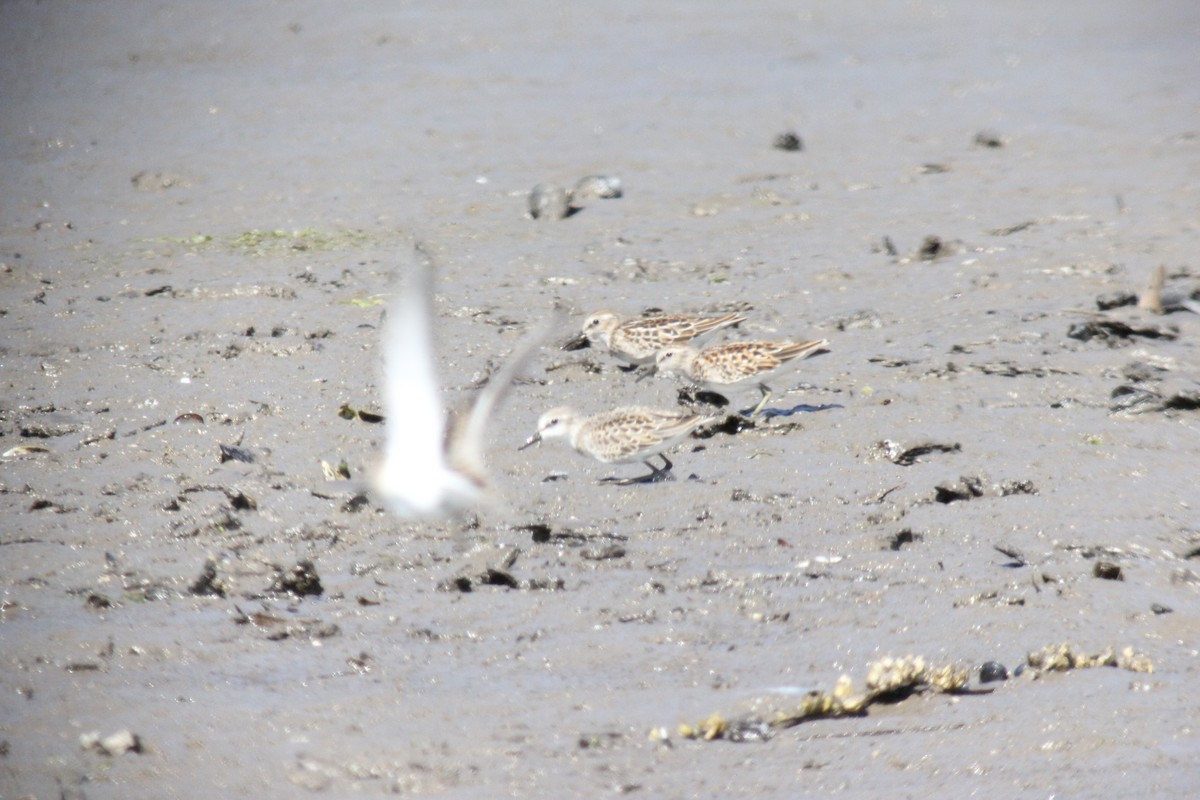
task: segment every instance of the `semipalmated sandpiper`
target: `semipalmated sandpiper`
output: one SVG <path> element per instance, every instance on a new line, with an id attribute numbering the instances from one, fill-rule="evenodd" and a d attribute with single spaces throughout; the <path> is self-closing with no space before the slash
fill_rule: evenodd
<path id="1" fill-rule="evenodd" d="M 780 374 L 786 367 L 819 352 L 829 344 L 828 340 L 821 339 L 803 343 L 752 341 L 721 344 L 699 349 L 687 345 L 665 348 L 656 353 L 655 364 L 657 372 L 680 374 L 709 391 L 720 393 L 728 387 L 754 379 L 763 396 L 749 416 L 757 415 L 772 394 L 764 382 L 766 378 Z"/>
<path id="2" fill-rule="evenodd" d="M 627 479 L 608 478 L 603 482 L 614 482 L 622 485 L 661 480 L 674 466 L 663 452 L 677 444 L 702 425 L 712 422 L 717 418 L 682 411 L 630 406 L 583 417 L 571 408 L 561 407 L 550 410 L 540 417 L 536 433 L 519 448 L 524 449 L 547 438 L 566 437 L 575 450 L 605 463 L 629 463 L 641 461 L 652 470 L 648 475 Z M 648 460 L 656 454 L 664 461 L 660 468 Z"/>
<path id="3" fill-rule="evenodd" d="M 591 314 L 584 322 L 581 335 L 565 345 L 563 349 L 574 349 L 588 342 L 600 345 L 619 358 L 634 365 L 653 363 L 658 350 L 686 343 L 696 338 L 744 321 L 746 317 L 738 312 L 719 316 L 675 315 L 660 315 L 642 318 L 623 319 L 614 312 L 605 310 Z"/>

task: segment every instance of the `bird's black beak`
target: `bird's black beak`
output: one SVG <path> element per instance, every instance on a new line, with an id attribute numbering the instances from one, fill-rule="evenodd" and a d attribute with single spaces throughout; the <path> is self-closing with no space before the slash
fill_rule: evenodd
<path id="1" fill-rule="evenodd" d="M 535 433 L 517 449 L 520 451 L 541 442 L 542 438 L 541 433 Z"/>
<path id="2" fill-rule="evenodd" d="M 590 347 L 590 341 L 586 335 L 582 333 L 569 340 L 560 347 L 565 351 L 573 351 L 583 349 Z"/>

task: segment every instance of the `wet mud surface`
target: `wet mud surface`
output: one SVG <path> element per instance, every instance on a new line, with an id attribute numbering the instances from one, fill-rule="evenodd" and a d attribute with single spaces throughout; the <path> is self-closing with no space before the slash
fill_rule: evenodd
<path id="1" fill-rule="evenodd" d="M 1197 186 L 1200 167 L 1199 12 L 1184 2 L 1138 12 L 1124 4 L 864 4 L 859 15 L 786 3 L 680 9 L 528 3 L 498 14 L 463 4 L 306 3 L 130 4 L 2 3 L 0 338 L 4 385 L 0 406 L 0 795 L 5 797 L 586 796 L 1191 796 L 1197 778 L 1197 604 L 1200 591 L 1200 341 Z M 415 234 L 439 263 L 436 307 L 441 377 L 450 403 L 464 402 L 527 330 L 562 310 L 567 317 L 496 418 L 487 450 L 501 499 L 474 520 L 403 524 L 359 488 L 381 447 L 378 328 L 391 274 Z M 568 403 L 589 414 L 622 404 L 677 406 L 682 384 L 664 377 L 639 381 L 598 350 L 562 351 L 588 312 L 744 312 L 747 321 L 713 339 L 830 340 L 770 402 L 783 413 L 746 423 L 728 414 L 758 402 L 757 389 L 733 393 L 723 419 L 670 452 L 674 479 L 647 485 L 599 485 L 643 466 L 597 464 L 556 441 L 518 452 L 543 410 Z M 796 717 L 801 698 L 848 675 L 860 692 L 872 665 L 891 655 L 969 675 L 965 691 L 939 691 L 924 679 L 843 716 Z M 621 198 L 550 197 L 530 219 L 530 189 L 618 175 Z M 1165 314 L 1136 304 L 1161 265 Z"/>

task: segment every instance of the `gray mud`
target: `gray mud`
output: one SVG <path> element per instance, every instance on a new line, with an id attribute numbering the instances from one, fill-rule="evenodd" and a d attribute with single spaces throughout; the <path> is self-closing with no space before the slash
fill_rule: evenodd
<path id="1" fill-rule="evenodd" d="M 1198 781 L 1199 316 L 1096 306 L 1098 296 L 1139 291 L 1162 264 L 1169 293 L 1200 288 L 1200 8 L 1193 3 L 860 3 L 854 13 L 795 3 L 521 3 L 500 13 L 464 3 L 10 3 L 0 4 L 0 336 L 4 386 L 0 409 L 0 794 L 4 797 L 280 797 L 398 793 L 441 797 L 734 796 L 1192 796 Z M 338 416 L 341 406 L 379 411 L 378 301 L 414 233 L 436 256 L 441 369 L 450 402 L 461 402 L 527 329 L 564 306 L 563 342 L 590 310 L 744 311 L 750 319 L 728 337 L 829 338 L 831 353 L 809 361 L 777 405 L 838 405 L 688 442 L 672 453 L 676 480 L 649 486 L 596 485 L 640 466 L 604 467 L 553 442 L 517 453 L 544 409 L 568 402 L 590 412 L 629 402 L 673 407 L 679 386 L 668 380 L 635 382 L 603 354 L 545 349 L 496 421 L 488 451 L 504 502 L 471 524 L 402 524 L 322 474 L 322 460 L 362 477 L 380 449 L 383 426 Z M 1106 667 L 1011 679 L 982 694 L 918 693 L 855 718 L 810 721 L 752 743 L 681 739 L 677 725 L 735 712 L 764 689 L 829 687 L 887 654 L 976 667 L 995 658 L 1013 670 L 1030 651 L 1064 641 L 1086 652 L 1129 647 L 1153 661 L 1153 674 Z M 619 175 L 626 191 L 560 220 L 529 220 L 526 195 L 538 182 L 569 186 L 587 174 Z M 136 750 L 114 755 L 81 747 L 82 735 L 136 734 Z M 1121 581 L 1095 577 L 1097 562 L 1118 566 Z M 800 149 L 773 146 L 794 131 Z"/>

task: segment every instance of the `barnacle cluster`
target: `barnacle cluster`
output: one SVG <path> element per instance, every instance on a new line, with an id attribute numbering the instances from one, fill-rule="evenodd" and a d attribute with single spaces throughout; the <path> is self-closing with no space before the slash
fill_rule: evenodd
<path id="1" fill-rule="evenodd" d="M 694 726 L 684 723 L 679 726 L 679 732 L 681 737 L 711 741 L 719 738 L 734 742 L 765 741 L 771 738 L 773 728 L 772 724 L 757 718 L 746 716 L 728 721 L 717 712 Z M 658 736 L 659 741 L 665 741 L 665 730 L 660 729 Z"/>
<path id="2" fill-rule="evenodd" d="M 970 672 L 968 668 L 955 664 L 948 664 L 937 669 L 931 670 L 927 673 L 927 681 L 933 687 L 945 693 L 951 693 L 963 691 L 966 687 L 970 677 Z"/>
<path id="3" fill-rule="evenodd" d="M 806 720 L 864 715 L 870 705 L 880 702 L 897 702 L 915 692 L 931 690 L 947 693 L 967 692 L 971 672 L 969 668 L 953 663 L 935 667 L 929 665 L 923 657 L 910 655 L 902 657 L 886 657 L 868 665 L 864 690 L 858 691 L 849 676 L 841 675 L 831 691 L 817 689 L 806 692 L 784 705 L 776 693 L 757 700 L 750 712 L 729 718 L 716 713 L 694 725 L 686 723 L 678 725 L 678 735 L 690 739 L 742 741 L 770 738 L 772 731 L 796 725 Z M 1033 674 L 1103 666 L 1115 667 L 1136 672 L 1151 673 L 1154 669 L 1150 658 L 1127 647 L 1118 653 L 1111 647 L 1093 654 L 1079 652 L 1069 643 L 1048 646 L 1027 655 L 1027 665 Z M 659 740 L 665 740 L 665 729 L 659 729 Z"/>
<path id="4" fill-rule="evenodd" d="M 1077 652 L 1069 642 L 1048 646 L 1027 655 L 1027 663 L 1030 668 L 1043 672 L 1051 672 L 1104 666 L 1120 668 L 1136 672 L 1152 673 L 1154 669 L 1151 660 L 1143 654 L 1135 653 L 1132 647 L 1127 647 L 1118 654 L 1110 646 L 1098 653 L 1090 654 Z"/>
<path id="5" fill-rule="evenodd" d="M 887 657 L 870 665 L 866 682 L 868 690 L 874 698 L 882 697 L 929 687 L 945 692 L 957 692 L 965 688 L 969 680 L 970 672 L 966 667 L 950 664 L 935 668 L 929 666 L 921 656 L 907 656 L 900 658 Z"/>
<path id="6" fill-rule="evenodd" d="M 859 692 L 848 675 L 841 676 L 830 691 L 818 689 L 807 692 L 785 707 L 754 712 L 730 720 L 717 713 L 694 725 L 686 723 L 679 725 L 678 732 L 681 737 L 710 741 L 719 738 L 742 741 L 752 738 L 768 738 L 768 730 L 790 727 L 811 719 L 862 715 L 872 703 L 899 698 L 913 692 L 928 689 L 951 693 L 962 691 L 967 685 L 970 673 L 967 668 L 952 664 L 932 669 L 921 656 L 907 656 L 898 658 L 887 657 L 869 665 L 865 689 Z"/>

